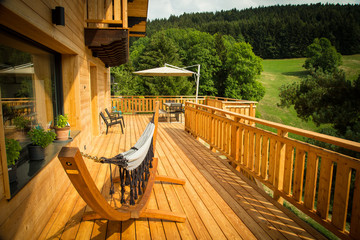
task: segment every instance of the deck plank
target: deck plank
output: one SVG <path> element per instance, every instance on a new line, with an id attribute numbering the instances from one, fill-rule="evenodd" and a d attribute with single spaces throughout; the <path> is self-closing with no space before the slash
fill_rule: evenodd
<path id="1" fill-rule="evenodd" d="M 120 222 L 116 222 L 104 220 L 88 221 L 80 221 L 84 212 L 91 210 L 79 196 L 71 184 L 62 198 L 41 234 L 40 239 L 58 238 L 63 239 L 75 238 L 80 239 L 223 239 L 228 238 L 243 239 L 314 239 L 319 236 L 307 231 L 269 200 L 252 184 L 215 153 L 211 151 L 203 144 L 184 131 L 184 125 L 180 123 L 159 122 L 159 127 L 156 150 L 156 155 L 159 159 L 158 174 L 182 178 L 187 181 L 184 186 L 162 182 L 156 182 L 147 208 L 154 209 L 169 210 L 186 214 L 188 220 L 184 223 L 179 223 L 145 218 Z M 90 152 L 94 155 L 110 157 L 127 150 L 134 145 L 142 133 L 150 119 L 150 115 L 125 115 L 126 127 L 122 135 L 120 127 L 109 128 L 109 134 L 96 137 L 94 147 Z M 118 191 L 111 199 L 109 195 L 110 183 L 109 178 L 110 174 L 108 166 L 86 161 L 90 172 L 96 184 L 104 196 L 114 206 L 119 206 L 118 201 L 120 197 Z M 117 170 L 113 168 L 113 174 L 118 175 Z M 115 185 L 117 192 L 119 186 Z"/>

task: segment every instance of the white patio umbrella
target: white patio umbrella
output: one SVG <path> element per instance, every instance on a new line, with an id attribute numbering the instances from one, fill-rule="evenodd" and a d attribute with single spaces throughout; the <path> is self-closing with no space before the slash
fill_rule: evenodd
<path id="1" fill-rule="evenodd" d="M 168 64 L 165 63 L 165 66 L 156 68 L 148 69 L 134 72 L 134 74 L 137 74 L 143 76 L 192 76 L 192 75 L 196 76 L 196 81 L 197 85 L 196 90 L 196 103 L 198 103 L 198 92 L 199 84 L 200 70 L 200 66 L 199 64 L 182 68 L 178 67 Z M 192 71 L 186 70 L 185 68 L 195 67 L 196 66 L 198 67 L 198 71 L 197 73 Z"/>

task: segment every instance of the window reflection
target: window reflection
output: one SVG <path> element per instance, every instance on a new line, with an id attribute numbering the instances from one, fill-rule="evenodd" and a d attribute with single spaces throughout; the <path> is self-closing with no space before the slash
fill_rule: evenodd
<path id="1" fill-rule="evenodd" d="M 14 139 L 20 143 L 21 149 L 20 156 L 15 165 L 10 167 L 11 171 L 16 168 L 15 178 L 11 178 L 14 174 L 9 171 L 11 190 L 12 194 L 17 191 L 29 181 L 45 163 L 29 161 L 27 146 L 31 143 L 27 133 L 31 128 L 40 126 L 45 129 L 48 129 L 58 109 L 56 96 L 55 69 L 55 57 L 54 53 L 47 51 L 27 40 L 18 37 L 5 30 L 0 28 L 0 83 L 3 120 L 3 126 L 6 139 Z"/>

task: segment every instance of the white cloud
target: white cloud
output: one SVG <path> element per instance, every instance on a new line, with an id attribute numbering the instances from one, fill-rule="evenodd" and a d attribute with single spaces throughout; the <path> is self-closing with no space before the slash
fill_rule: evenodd
<path id="1" fill-rule="evenodd" d="M 167 18 L 171 15 L 175 15 L 177 16 L 183 14 L 184 12 L 188 13 L 195 12 L 212 12 L 224 10 L 229 10 L 234 8 L 239 9 L 247 9 L 245 8 L 264 6 L 294 4 L 307 4 L 319 2 L 325 3 L 356 4 L 360 4 L 360 0 L 337 1 L 333 0 L 319 0 L 315 1 L 307 0 L 266 0 L 268 1 L 260 0 L 149 0 L 148 18 L 151 20 L 158 18 Z"/>

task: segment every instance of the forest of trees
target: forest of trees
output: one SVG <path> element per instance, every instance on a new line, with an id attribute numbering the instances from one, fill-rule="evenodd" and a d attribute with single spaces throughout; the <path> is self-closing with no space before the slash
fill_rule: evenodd
<path id="1" fill-rule="evenodd" d="M 238 41 L 244 41 L 249 43 L 253 48 L 254 53 L 264 59 L 304 57 L 307 46 L 311 44 L 315 38 L 319 38 L 324 37 L 330 40 L 340 54 L 353 54 L 360 53 L 360 5 L 344 5 L 322 4 L 321 3 L 308 5 L 290 5 L 252 8 L 243 10 L 232 10 L 226 11 L 198 13 L 185 13 L 180 16 L 172 16 L 168 19 L 158 19 L 148 22 L 147 27 L 147 35 L 150 37 L 158 31 L 171 28 L 193 28 L 213 35 L 217 33 L 224 35 L 229 35 Z"/>
<path id="2" fill-rule="evenodd" d="M 127 64 L 116 68 L 111 69 L 114 80 L 117 84 L 113 88 L 113 95 L 193 95 L 195 92 L 195 82 L 193 77 L 142 77 L 133 75 L 132 72 L 136 70 L 141 70 L 163 66 L 166 63 L 180 67 L 189 66 L 197 64 L 201 64 L 199 91 L 200 95 L 222 96 L 226 97 L 259 101 L 263 98 L 265 91 L 264 87 L 257 80 L 262 70 L 261 58 L 255 55 L 250 44 L 243 42 L 236 41 L 233 37 L 219 34 L 211 35 L 211 34 L 192 29 L 176 29 L 174 28 L 160 31 L 149 37 L 141 38 L 134 42 L 130 49 L 130 57 L 131 61 Z"/>
<path id="3" fill-rule="evenodd" d="M 138 39 L 131 39 L 130 56 L 130 62 L 123 66 L 112 68 L 112 76 L 118 84 L 113 87 L 113 94 L 118 95 L 183 95 L 194 94 L 194 80 L 190 78 L 160 77 L 145 78 L 132 75 L 132 71 L 162 66 L 166 63 L 178 66 L 187 66 L 201 63 L 200 95 L 212 95 L 235 98 L 260 101 L 265 93 L 265 89 L 257 79 L 262 70 L 261 58 L 284 58 L 305 57 L 307 48 L 316 39 L 327 38 L 339 54 L 353 54 L 360 53 L 360 5 L 318 4 L 307 5 L 290 5 L 252 8 L 243 10 L 234 9 L 227 11 L 184 14 L 178 17 L 172 16 L 168 19 L 156 19 L 147 23 L 147 37 Z"/>

